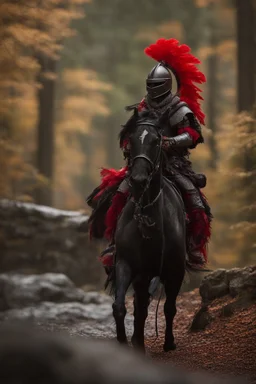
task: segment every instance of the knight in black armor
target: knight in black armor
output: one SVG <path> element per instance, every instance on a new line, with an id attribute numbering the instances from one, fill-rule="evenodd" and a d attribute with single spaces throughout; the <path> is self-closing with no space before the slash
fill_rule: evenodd
<path id="1" fill-rule="evenodd" d="M 137 109 L 138 111 L 149 110 L 160 118 L 164 114 L 168 116 L 165 124 L 161 128 L 163 136 L 163 150 L 165 154 L 165 160 L 163 166 L 163 174 L 176 184 L 182 195 L 186 207 L 188 232 L 187 245 L 188 260 L 192 265 L 204 266 L 206 262 L 206 248 L 210 235 L 210 223 L 212 218 L 209 206 L 201 190 L 206 184 L 206 177 L 202 174 L 196 174 L 192 169 L 189 159 L 189 151 L 195 148 L 199 143 L 203 143 L 204 141 L 199 120 L 203 121 L 204 116 L 199 107 L 197 100 L 190 100 L 193 107 L 194 113 L 188 104 L 189 98 L 184 96 L 191 94 L 191 89 L 198 98 L 198 88 L 190 88 L 186 94 L 186 84 L 189 78 L 189 70 L 185 73 L 186 77 L 184 84 L 182 84 L 182 76 L 179 76 L 179 67 L 174 65 L 170 65 L 168 61 L 159 60 L 154 53 L 154 50 L 161 38 L 156 44 L 147 48 L 146 53 L 161 62 L 154 66 L 148 75 L 146 81 L 146 85 L 147 93 L 145 98 L 139 103 L 126 108 L 129 110 Z M 123 178 L 117 187 L 116 194 L 124 195 L 124 202 L 129 194 L 128 178 L 129 174 L 127 170 Z M 120 145 L 123 150 L 125 159 L 129 165 L 129 138 L 125 136 L 125 129 L 120 135 Z M 114 252 L 114 237 L 112 233 L 111 245 L 103 253 L 103 257 L 110 255 Z M 170 43 L 168 48 L 174 49 L 177 44 L 177 40 L 172 39 L 164 41 Z M 93 200 L 99 191 L 97 188 L 87 201 L 92 206 Z M 176 79 L 178 92 L 173 92 L 173 79 Z M 181 59 L 180 66 L 184 69 L 184 64 Z M 203 75 L 199 70 L 196 75 L 201 74 L 203 80 Z M 192 70 L 191 79 L 193 79 L 194 72 Z M 194 57 L 189 53 L 190 57 Z"/>

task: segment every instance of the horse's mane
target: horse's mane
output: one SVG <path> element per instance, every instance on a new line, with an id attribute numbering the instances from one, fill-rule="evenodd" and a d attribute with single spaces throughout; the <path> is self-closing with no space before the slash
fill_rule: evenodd
<path id="1" fill-rule="evenodd" d="M 123 125 L 121 130 L 119 134 L 119 137 L 120 147 L 123 147 L 124 142 L 128 137 L 130 135 L 134 132 L 137 125 L 137 121 L 140 120 L 152 120 L 153 122 L 157 122 L 158 118 L 157 114 L 152 111 L 148 110 L 147 109 L 140 112 L 139 113 L 137 109 L 135 106 L 133 115 L 129 118 L 125 125 Z"/>

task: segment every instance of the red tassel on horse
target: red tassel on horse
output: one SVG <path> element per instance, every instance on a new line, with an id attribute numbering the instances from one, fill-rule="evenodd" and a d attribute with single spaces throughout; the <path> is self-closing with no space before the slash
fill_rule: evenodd
<path id="1" fill-rule="evenodd" d="M 112 203 L 110 207 L 107 212 L 105 220 L 106 228 L 105 234 L 104 235 L 108 240 L 112 240 L 113 237 L 116 229 L 117 221 L 126 203 L 128 195 L 128 193 L 125 193 L 117 192 L 115 196 L 113 198 Z"/>
<path id="2" fill-rule="evenodd" d="M 112 186 L 117 185 L 125 178 L 128 168 L 127 166 L 120 169 L 121 170 L 109 169 L 103 168 L 101 172 L 102 181 L 100 186 L 99 187 L 100 190 L 94 199 L 97 200 L 102 194 L 105 189 Z"/>

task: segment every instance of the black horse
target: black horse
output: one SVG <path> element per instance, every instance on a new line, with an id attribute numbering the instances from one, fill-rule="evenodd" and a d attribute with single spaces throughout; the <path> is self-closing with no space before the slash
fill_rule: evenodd
<path id="1" fill-rule="evenodd" d="M 164 351 L 169 351 L 175 349 L 173 330 L 173 320 L 176 313 L 176 299 L 184 277 L 185 271 L 186 248 L 185 217 L 184 205 L 180 195 L 173 184 L 163 176 L 162 171 L 163 154 L 162 149 L 162 137 L 160 129 L 161 125 L 155 116 L 147 115 L 137 115 L 136 123 L 129 133 L 130 147 L 130 165 L 129 182 L 131 190 L 131 197 L 122 212 L 118 221 L 115 238 L 116 246 L 114 281 L 115 300 L 113 306 L 113 314 L 116 324 L 117 340 L 121 343 L 127 343 L 124 321 L 126 313 L 125 298 L 128 288 L 132 283 L 134 290 L 134 331 L 131 344 L 145 351 L 144 340 L 144 327 L 148 312 L 148 307 L 150 299 L 150 290 L 152 279 L 156 278 L 160 279 L 165 288 L 166 298 L 164 309 L 166 324 Z"/>

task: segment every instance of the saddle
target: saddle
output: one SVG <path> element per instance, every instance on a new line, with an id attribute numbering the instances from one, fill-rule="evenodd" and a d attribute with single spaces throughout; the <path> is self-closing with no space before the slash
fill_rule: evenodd
<path id="1" fill-rule="evenodd" d="M 163 179 L 166 184 L 169 185 L 170 188 L 172 188 L 181 202 L 184 210 L 185 212 L 185 207 L 183 199 L 180 191 L 177 185 L 172 181 L 165 176 L 163 176 Z"/>

